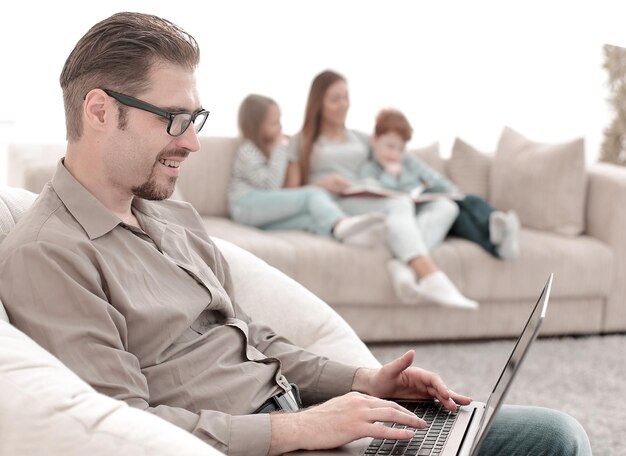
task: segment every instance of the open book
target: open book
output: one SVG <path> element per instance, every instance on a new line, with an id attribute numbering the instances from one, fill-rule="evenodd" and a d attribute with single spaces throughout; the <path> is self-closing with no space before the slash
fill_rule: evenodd
<path id="1" fill-rule="evenodd" d="M 341 197 L 363 197 L 382 198 L 386 197 L 402 195 L 403 193 L 367 183 L 360 183 L 360 184 L 349 187 L 343 190 L 340 194 Z"/>
<path id="2" fill-rule="evenodd" d="M 431 193 L 423 193 L 412 199 L 417 203 L 424 203 L 438 200 L 439 199 L 448 199 L 458 201 L 460 201 L 464 199 L 466 195 L 462 193 L 452 193 L 435 192 Z"/>
<path id="3" fill-rule="evenodd" d="M 340 193 L 340 197 L 359 197 L 380 198 L 403 195 L 408 193 L 388 189 L 367 182 L 348 187 Z M 455 200 L 461 200 L 466 196 L 461 193 L 425 193 L 426 187 L 423 185 L 419 185 L 411 190 L 408 194 L 416 203 L 423 203 L 433 201 L 444 198 Z"/>

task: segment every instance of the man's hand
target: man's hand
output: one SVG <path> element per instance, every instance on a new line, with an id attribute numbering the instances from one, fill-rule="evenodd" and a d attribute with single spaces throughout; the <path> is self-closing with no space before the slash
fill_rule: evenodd
<path id="1" fill-rule="evenodd" d="M 378 397 L 402 399 L 436 399 L 451 411 L 455 410 L 457 405 L 468 405 L 473 399 L 458 394 L 448 389 L 442 380 L 437 374 L 415 367 L 411 367 L 415 353 L 412 349 L 399 358 L 385 365 L 379 369 L 368 369 L 362 368 L 357 371 L 351 389 Z"/>
<path id="2" fill-rule="evenodd" d="M 393 422 L 415 428 L 425 428 L 426 422 L 394 402 L 373 397 L 360 393 L 352 392 L 345 395 L 334 398 L 320 405 L 293 413 L 274 413 L 270 415 L 271 419 L 272 436 L 270 454 L 280 454 L 298 449 L 312 450 L 334 448 L 364 437 L 382 438 L 399 440 L 413 438 L 414 432 L 409 429 L 394 429 L 377 422 Z"/>

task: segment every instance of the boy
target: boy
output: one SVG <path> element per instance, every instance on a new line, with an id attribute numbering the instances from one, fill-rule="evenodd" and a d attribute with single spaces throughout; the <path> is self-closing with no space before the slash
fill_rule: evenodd
<path id="1" fill-rule="evenodd" d="M 512 211 L 505 213 L 494 209 L 481 197 L 474 195 L 463 195 L 453 183 L 415 156 L 407 154 L 405 147 L 412 135 L 412 128 L 404 115 L 399 111 L 392 109 L 385 109 L 378 114 L 374 133 L 372 139 L 373 157 L 361 169 L 361 177 L 365 179 L 376 179 L 384 188 L 410 193 L 422 187 L 425 194 L 430 195 L 441 194 L 441 198 L 454 195 L 454 199 L 459 208 L 459 213 L 448 234 L 469 240 L 478 244 L 491 254 L 501 259 L 508 260 L 516 258 L 519 252 L 518 236 L 520 224 L 517 215 Z"/>

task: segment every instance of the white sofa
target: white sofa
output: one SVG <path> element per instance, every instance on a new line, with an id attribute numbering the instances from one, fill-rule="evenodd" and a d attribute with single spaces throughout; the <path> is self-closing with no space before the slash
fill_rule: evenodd
<path id="1" fill-rule="evenodd" d="M 185 200 L 191 202 L 203 217 L 209 233 L 246 249 L 302 284 L 343 316 L 362 339 L 368 342 L 385 341 L 512 337 L 517 334 L 550 272 L 555 274 L 550 311 L 543 334 L 562 335 L 626 331 L 626 203 L 626 169 L 608 164 L 585 165 L 583 140 L 568 141 L 560 144 L 545 144 L 529 140 L 510 128 L 504 128 L 495 153 L 483 154 L 461 140 L 456 140 L 450 159 L 442 160 L 436 144 L 414 151 L 441 172 L 448 175 L 462 190 L 484 196 L 498 209 L 516 209 L 522 221 L 520 258 L 507 263 L 493 258 L 476 245 L 461 239 L 448 239 L 433 252 L 433 258 L 465 295 L 480 302 L 480 310 L 471 312 L 429 305 L 405 306 L 395 298 L 385 266 L 391 255 L 383 248 L 369 250 L 350 247 L 306 232 L 290 231 L 267 232 L 234 223 L 228 216 L 226 194 L 238 139 L 230 137 L 201 137 L 202 150 L 189 156 L 183 166 L 177 189 Z M 50 163 L 42 163 L 41 150 L 56 161 L 63 149 L 19 144 L 10 147 L 11 169 L 20 170 L 16 184 L 37 192 L 52 173 Z"/>
<path id="2" fill-rule="evenodd" d="M 210 455 L 220 453 L 187 432 L 155 416 L 98 393 L 74 374 L 58 360 L 10 323 L 4 308 L 0 302 L 0 428 L 0 455 L 38 455 L 149 456 Z M 374 367 L 380 365 L 353 331 L 331 308 L 294 281 L 249 253 L 226 241 L 214 239 L 231 265 L 238 301 L 253 317 L 264 321 L 299 345 L 313 352 L 354 365 Z M 1 188 L 0 193 L 0 242 L 37 195 L 19 188 Z"/>

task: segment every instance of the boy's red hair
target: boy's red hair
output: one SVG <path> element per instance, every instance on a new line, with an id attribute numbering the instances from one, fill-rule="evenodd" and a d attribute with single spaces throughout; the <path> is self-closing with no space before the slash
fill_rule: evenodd
<path id="1" fill-rule="evenodd" d="M 377 137 L 392 132 L 399 134 L 406 143 L 411 139 L 413 130 L 406 117 L 400 111 L 393 109 L 385 109 L 380 111 L 376 119 L 376 122 L 374 134 Z"/>

